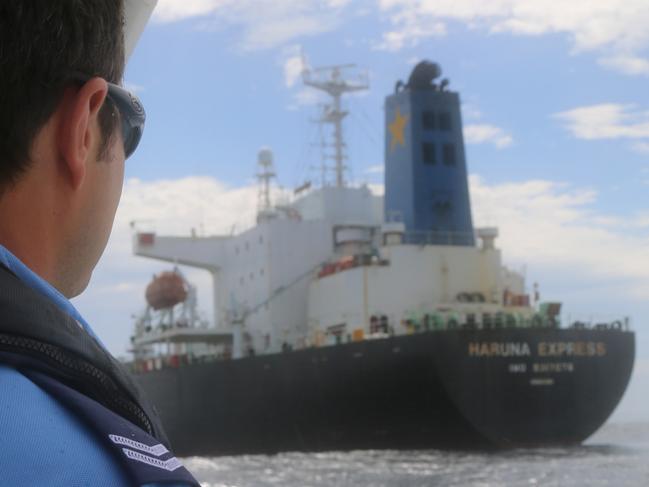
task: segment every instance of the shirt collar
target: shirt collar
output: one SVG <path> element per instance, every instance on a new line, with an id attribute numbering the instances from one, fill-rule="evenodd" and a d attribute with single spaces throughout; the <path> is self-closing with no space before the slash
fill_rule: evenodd
<path id="1" fill-rule="evenodd" d="M 62 311 L 66 313 L 77 321 L 81 327 L 85 329 L 97 342 L 101 344 L 101 342 L 95 334 L 91 327 L 67 298 L 49 283 L 35 273 L 7 249 L 0 244 L 0 263 L 6 267 L 16 275 L 23 283 L 44 296 L 52 302 Z"/>

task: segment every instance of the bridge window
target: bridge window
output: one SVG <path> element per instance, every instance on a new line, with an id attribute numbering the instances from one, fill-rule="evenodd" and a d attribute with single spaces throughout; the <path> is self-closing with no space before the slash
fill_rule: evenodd
<path id="1" fill-rule="evenodd" d="M 435 144 L 428 142 L 422 143 L 422 153 L 423 163 L 433 165 L 436 163 L 435 150 Z"/>
<path id="2" fill-rule="evenodd" d="M 435 130 L 435 113 L 432 111 L 423 111 L 422 114 L 422 129 L 430 131 Z"/>
<path id="3" fill-rule="evenodd" d="M 454 144 L 448 143 L 443 145 L 443 160 L 445 165 L 452 166 L 456 165 L 456 157 L 455 148 Z"/>
<path id="4" fill-rule="evenodd" d="M 443 131 L 452 131 L 451 114 L 448 112 L 441 112 L 439 115 L 439 129 Z"/>

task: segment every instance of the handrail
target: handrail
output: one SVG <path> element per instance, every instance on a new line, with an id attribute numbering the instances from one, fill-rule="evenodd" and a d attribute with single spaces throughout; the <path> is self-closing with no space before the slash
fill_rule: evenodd
<path id="1" fill-rule="evenodd" d="M 432 245 L 456 245 L 475 246 L 476 236 L 474 232 L 435 231 L 408 231 L 403 234 L 402 242 L 405 244 Z"/>

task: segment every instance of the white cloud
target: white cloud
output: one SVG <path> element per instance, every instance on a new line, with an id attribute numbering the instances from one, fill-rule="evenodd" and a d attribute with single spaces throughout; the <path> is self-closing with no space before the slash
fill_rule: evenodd
<path id="1" fill-rule="evenodd" d="M 275 17 L 271 17 L 264 21 L 254 21 L 247 30 L 242 47 L 246 50 L 253 50 L 270 48 L 281 45 L 294 39 L 315 35 L 332 30 L 337 26 L 334 17 L 325 15 L 321 17 L 314 12 L 309 12 L 301 15 L 297 15 L 292 12 L 286 12 L 286 16 Z"/>
<path id="2" fill-rule="evenodd" d="M 407 47 L 411 48 L 417 46 L 422 40 L 432 37 L 440 37 L 446 35 L 446 26 L 441 22 L 436 22 L 430 25 L 422 25 L 415 16 L 405 13 L 399 16 L 400 28 L 397 30 L 388 31 L 383 33 L 381 41 L 375 45 L 375 49 L 395 52 Z"/>
<path id="3" fill-rule="evenodd" d="M 303 70 L 307 67 L 305 59 L 302 52 L 302 47 L 299 45 L 294 45 L 284 48 L 283 55 L 282 65 L 284 73 L 285 86 L 289 88 L 293 87 L 300 78 L 301 78 Z"/>
<path id="4" fill-rule="evenodd" d="M 513 137 L 501 128 L 490 124 L 469 124 L 464 126 L 464 136 L 467 143 L 472 144 L 490 143 L 499 149 L 505 148 L 511 146 L 513 143 Z"/>
<path id="5" fill-rule="evenodd" d="M 445 21 L 451 20 L 464 22 L 472 27 L 482 27 L 491 32 L 507 32 L 523 35 L 537 35 L 551 33 L 565 33 L 571 37 L 575 50 L 601 49 L 611 47 L 618 53 L 630 53 L 646 47 L 649 40 L 649 33 L 645 27 L 649 22 L 649 4 L 644 0 L 572 0 L 568 2 L 541 2 L 537 0 L 413 0 L 371 0 L 389 20 L 393 28 L 384 36 L 385 48 L 391 49 L 404 47 L 422 38 L 445 33 Z M 222 0 L 160 0 L 153 17 L 160 22 L 172 22 L 194 17 L 219 16 L 228 22 L 252 25 L 262 27 L 264 23 L 274 24 L 283 17 L 289 32 L 294 19 L 304 17 L 309 19 L 327 17 L 333 12 L 337 14 L 354 3 L 348 0 Z M 366 13 L 372 9 L 363 9 Z"/>
<path id="6" fill-rule="evenodd" d="M 575 52 L 596 50 L 603 53 L 603 64 L 627 74 L 645 74 L 645 65 L 637 54 L 649 46 L 649 3 L 645 0 L 590 0 L 552 1 L 544 2 L 536 0 L 467 0 L 378 0 L 380 9 L 389 19 L 392 29 L 383 35 L 382 45 L 385 49 L 396 50 L 416 44 L 419 39 L 444 31 L 442 22 L 453 21 L 463 22 L 472 28 L 480 28 L 492 33 L 510 33 L 516 35 L 535 36 L 549 34 L 566 34 L 570 38 Z"/>
<path id="7" fill-rule="evenodd" d="M 339 8 L 349 5 L 347 4 L 351 4 L 351 0 L 327 0 L 327 2 L 326 2 L 330 7 L 335 8 Z"/>
<path id="8" fill-rule="evenodd" d="M 203 16 L 231 3 L 229 0 L 159 0 L 159 1 L 154 11 L 153 18 L 161 22 L 171 22 L 183 20 L 189 18 Z"/>
<path id="9" fill-rule="evenodd" d="M 463 128 L 463 132 L 466 143 L 471 144 L 479 144 L 488 143 L 493 145 L 498 149 L 503 149 L 509 147 L 513 144 L 514 140 L 512 135 L 502 128 L 492 124 L 482 122 L 483 114 L 476 105 L 465 103 L 461 106 L 463 117 L 476 123 L 465 124 Z"/>
<path id="10" fill-rule="evenodd" d="M 569 2 L 540 2 L 536 0 L 420 0 L 368 0 L 366 4 L 375 3 L 389 21 L 390 27 L 382 35 L 375 48 L 394 52 L 419 44 L 423 39 L 446 35 L 448 21 L 464 22 L 471 28 L 480 28 L 489 33 L 504 33 L 533 36 L 552 34 L 568 34 L 575 52 L 593 50 L 601 52 L 600 65 L 630 75 L 649 75 L 649 60 L 640 56 L 649 46 L 649 3 L 644 0 L 573 0 Z M 352 11 L 351 0 L 260 0 L 160 0 L 153 17 L 160 22 L 171 22 L 194 18 L 210 19 L 216 25 L 234 26 L 242 29 L 241 47 L 248 50 L 261 49 L 278 46 L 298 38 L 320 34 L 336 29 Z M 369 15 L 372 9 L 363 9 L 363 15 Z"/>
<path id="11" fill-rule="evenodd" d="M 603 67 L 629 75 L 649 75 L 649 60 L 642 56 L 649 47 L 649 4 L 646 0 L 572 0 L 567 2 L 530 0 L 402 0 L 364 0 L 362 8 L 350 0 L 209 0 L 161 0 L 153 15 L 157 22 L 170 22 L 201 18 L 203 26 L 232 27 L 239 30 L 239 46 L 246 50 L 264 49 L 283 45 L 297 39 L 333 31 L 349 18 L 360 15 L 372 15 L 377 9 L 389 25 L 373 47 L 393 52 L 416 46 L 424 39 L 446 35 L 448 22 L 461 22 L 474 29 L 481 29 L 487 33 L 534 36 L 554 34 L 563 34 L 569 38 L 574 52 L 595 51 L 601 55 L 599 62 Z"/>
<path id="12" fill-rule="evenodd" d="M 383 184 L 375 183 L 369 183 L 365 185 L 371 190 L 371 192 L 375 195 L 380 196 L 384 196 L 385 190 L 385 188 Z"/>
<path id="13" fill-rule="evenodd" d="M 644 75 L 649 76 L 649 60 L 644 58 L 634 56 L 622 55 L 614 57 L 608 57 L 598 60 L 599 64 L 607 68 L 630 75 Z"/>
<path id="14" fill-rule="evenodd" d="M 179 180 L 160 180 L 152 182 L 143 182 L 137 179 L 129 179 L 125 185 L 122 198 L 115 220 L 115 231 L 130 231 L 130 223 L 136 221 L 149 226 L 153 225 L 157 231 L 168 233 L 189 235 L 192 227 L 206 234 L 219 234 L 228 233 L 235 222 L 239 227 L 252 225 L 254 221 L 257 195 L 255 186 L 239 188 L 233 188 L 210 177 L 187 177 Z"/>
<path id="15" fill-rule="evenodd" d="M 367 168 L 364 171 L 365 174 L 383 174 L 384 172 L 384 167 L 383 163 L 378 165 L 374 165 Z"/>
<path id="16" fill-rule="evenodd" d="M 283 0 L 279 2 L 275 0 L 161 0 L 154 13 L 154 20 L 161 22 L 173 22 L 193 18 L 201 18 L 203 27 L 209 28 L 231 26 L 242 30 L 239 46 L 245 50 L 265 49 L 283 45 L 295 39 L 315 35 L 335 29 L 342 20 L 340 13 L 350 2 L 346 0 Z"/>
<path id="17" fill-rule="evenodd" d="M 623 280 L 625 289 L 636 299 L 649 299 L 649 228 L 646 214 L 623 218 L 598 213 L 593 209 L 598 197 L 596 191 L 543 180 L 491 185 L 475 175 L 470 178 L 471 193 L 475 218 L 478 225 L 497 225 L 500 229 L 500 246 L 504 251 L 507 260 L 530 264 L 540 268 L 553 269 L 558 273 L 568 276 L 581 275 L 586 279 L 605 281 L 610 279 Z"/>
<path id="18" fill-rule="evenodd" d="M 577 138 L 589 140 L 604 139 L 616 139 L 620 138 L 639 139 L 649 138 L 649 111 L 638 110 L 634 105 L 626 105 L 611 103 L 602 104 L 580 107 L 555 114 L 554 117 L 562 121 L 567 129 Z"/>

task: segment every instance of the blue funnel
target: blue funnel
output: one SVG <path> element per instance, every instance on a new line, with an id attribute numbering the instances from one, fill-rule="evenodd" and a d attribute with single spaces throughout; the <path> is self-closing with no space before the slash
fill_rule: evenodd
<path id="1" fill-rule="evenodd" d="M 385 221 L 403 221 L 406 229 L 406 242 L 471 246 L 475 243 L 470 204 L 459 97 L 458 93 L 447 90 L 448 81 L 434 82 L 441 74 L 441 68 L 436 64 L 424 60 L 415 67 L 406 85 L 398 81 L 394 95 L 387 96 L 385 106 L 386 126 L 385 149 Z"/>

